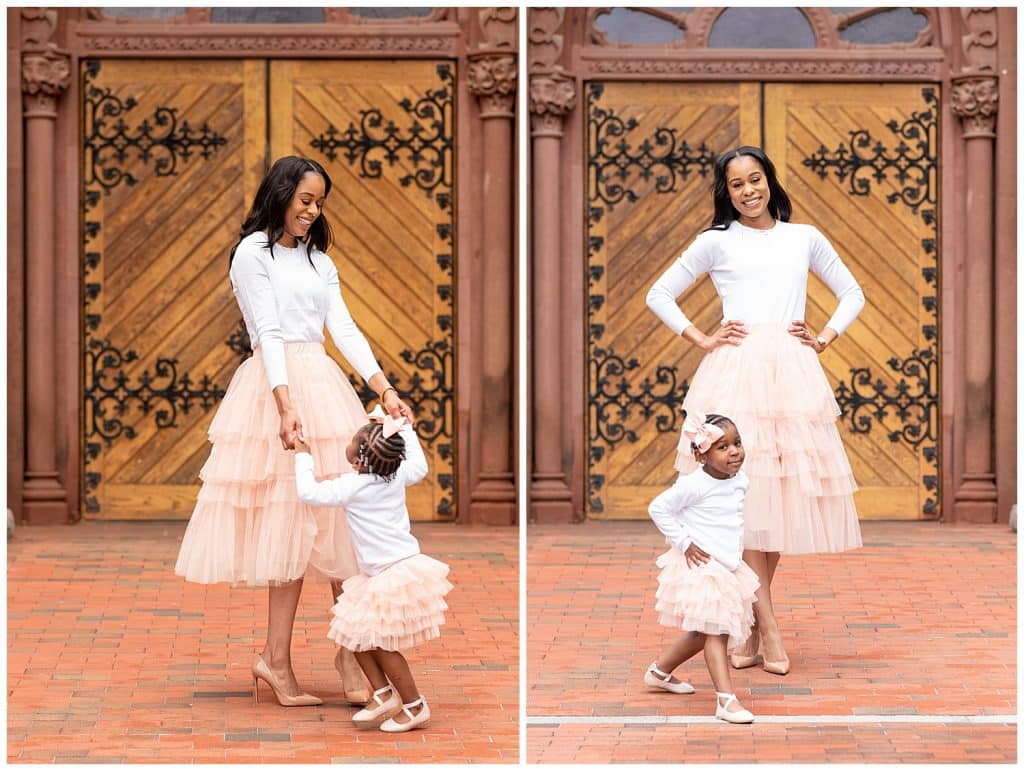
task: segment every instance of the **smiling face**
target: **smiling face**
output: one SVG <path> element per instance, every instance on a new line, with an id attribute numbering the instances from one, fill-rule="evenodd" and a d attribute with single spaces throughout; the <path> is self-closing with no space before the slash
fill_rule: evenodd
<path id="1" fill-rule="evenodd" d="M 320 174 L 311 171 L 305 173 L 297 186 L 290 203 L 285 213 L 283 225 L 284 232 L 279 241 L 285 247 L 294 248 L 299 240 L 304 239 L 316 219 L 321 215 L 326 196 L 326 183 Z"/>
<path id="2" fill-rule="evenodd" d="M 725 479 L 733 477 L 740 469 L 745 458 L 745 452 L 737 428 L 731 423 L 724 423 L 719 426 L 724 432 L 722 437 L 715 441 L 706 453 L 696 452 L 697 461 L 703 464 L 705 472 L 717 479 Z"/>
<path id="3" fill-rule="evenodd" d="M 739 214 L 741 224 L 757 228 L 770 228 L 773 224 L 774 220 L 768 209 L 770 193 L 766 174 L 760 162 L 751 155 L 739 155 L 725 166 L 726 184 L 732 205 Z"/>

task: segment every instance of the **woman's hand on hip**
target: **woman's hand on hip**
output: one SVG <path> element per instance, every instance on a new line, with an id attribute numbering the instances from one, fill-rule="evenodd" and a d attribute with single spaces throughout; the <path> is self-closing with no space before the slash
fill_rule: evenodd
<path id="1" fill-rule="evenodd" d="M 293 409 L 286 409 L 281 412 L 279 436 L 282 442 L 283 448 L 287 450 L 291 450 L 295 449 L 295 438 L 304 439 L 301 422 L 297 414 Z"/>
<path id="2" fill-rule="evenodd" d="M 735 320 L 723 321 L 717 330 L 711 335 L 706 335 L 702 341 L 697 344 L 706 352 L 710 352 L 723 345 L 730 345 L 739 346 L 748 333 L 744 322 Z"/>
<path id="3" fill-rule="evenodd" d="M 797 338 L 802 344 L 812 348 L 815 352 L 820 354 L 825 348 L 817 340 L 817 336 L 812 333 L 805 321 L 794 321 L 790 323 L 787 331 L 791 335 Z"/>
<path id="4" fill-rule="evenodd" d="M 380 399 L 385 410 L 393 419 L 397 420 L 403 417 L 407 418 L 409 421 L 413 421 L 414 417 L 413 411 L 399 396 L 396 390 L 389 388 Z"/>
<path id="5" fill-rule="evenodd" d="M 694 543 L 691 543 L 684 552 L 684 556 L 689 567 L 694 568 L 699 567 L 710 561 L 710 555 L 704 551 Z"/>

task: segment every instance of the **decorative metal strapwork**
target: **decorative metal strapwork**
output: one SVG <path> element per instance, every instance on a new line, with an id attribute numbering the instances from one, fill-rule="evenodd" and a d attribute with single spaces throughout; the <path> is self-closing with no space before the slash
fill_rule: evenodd
<path id="1" fill-rule="evenodd" d="M 455 372 L 454 349 L 454 242 L 455 226 L 453 202 L 454 168 L 454 103 L 455 79 L 451 64 L 438 64 L 436 71 L 440 84 L 415 101 L 405 98 L 397 103 L 411 119 L 404 131 L 393 121 L 384 118 L 382 109 L 374 107 L 360 111 L 359 125 L 352 123 L 342 132 L 331 124 L 310 141 L 310 145 L 332 161 L 342 158 L 365 179 L 382 179 L 386 165 L 390 169 L 403 160 L 413 170 L 397 179 L 404 188 L 414 184 L 436 203 L 438 216 L 434 229 L 445 246 L 434 257 L 446 280 L 435 287 L 444 309 L 435 316 L 435 336 L 416 351 L 407 349 L 400 352 L 401 359 L 417 368 L 406 382 L 392 371 L 387 377 L 402 398 L 417 408 L 417 435 L 434 448 L 448 469 L 454 461 L 454 394 Z M 455 478 L 453 473 L 438 472 L 438 485 L 445 493 L 437 505 L 438 514 L 454 516 Z M 357 378 L 350 375 L 350 381 L 365 403 L 376 399 L 376 394 Z"/>
<path id="2" fill-rule="evenodd" d="M 638 200 L 637 193 L 629 186 L 639 179 L 647 183 L 654 177 L 656 193 L 676 192 L 678 180 L 686 180 L 694 170 L 706 177 L 712 169 L 715 155 L 703 142 L 696 149 L 678 137 L 674 128 L 657 127 L 651 137 L 646 137 L 633 148 L 625 137 L 640 125 L 634 116 L 625 121 L 611 110 L 599 107 L 596 103 L 603 93 L 604 87 L 601 83 L 591 83 L 588 88 L 588 182 L 591 202 L 601 200 L 611 209 L 623 200 L 633 203 Z"/>
<path id="3" fill-rule="evenodd" d="M 226 393 L 206 374 L 197 381 L 188 373 L 178 374 L 177 359 L 157 356 L 152 375 L 147 368 L 133 384 L 124 367 L 140 358 L 135 350 L 122 351 L 108 339 L 94 338 L 101 325 L 101 314 L 93 305 L 101 297 L 102 285 L 95 278 L 104 257 L 95 243 L 101 232 L 101 222 L 89 218 L 103 196 L 122 184 L 132 186 L 139 180 L 123 167 L 132 152 L 136 160 L 147 165 L 152 161 L 155 176 L 167 177 L 179 174 L 179 161 L 187 162 L 198 153 L 205 160 L 228 141 L 205 125 L 194 130 L 187 121 L 178 122 L 177 108 L 157 107 L 150 118 L 145 118 L 131 131 L 124 117 L 139 105 L 131 94 L 123 99 L 94 83 L 101 70 L 100 61 L 88 60 L 83 65 L 83 152 L 82 218 L 84 370 L 83 391 L 85 407 L 83 497 L 87 511 L 95 513 L 101 509 L 94 493 L 101 480 L 101 473 L 89 467 L 98 460 L 104 445 L 110 446 L 115 439 L 136 437 L 136 428 L 125 423 L 127 411 L 134 405 L 146 416 L 153 412 L 157 429 L 175 428 L 179 412 L 186 413 L 196 406 L 208 412 Z"/>
<path id="4" fill-rule="evenodd" d="M 217 148 L 226 144 L 228 140 L 204 124 L 195 130 L 186 119 L 179 124 L 176 108 L 158 106 L 151 117 L 145 118 L 132 131 L 123 117 L 139 104 L 132 95 L 123 100 L 113 94 L 110 88 L 99 88 L 92 81 L 100 70 L 100 61 L 92 60 L 85 63 L 84 97 L 83 101 L 86 132 L 84 140 L 84 182 L 85 186 L 98 185 L 107 193 L 120 184 L 134 185 L 138 180 L 123 168 L 131 151 L 143 164 L 153 161 L 155 176 L 174 176 L 177 172 L 178 160 L 187 161 L 197 149 L 204 159 L 209 159 Z"/>
<path id="5" fill-rule="evenodd" d="M 872 183 L 883 183 L 892 175 L 902 188 L 885 196 L 889 204 L 901 203 L 912 210 L 932 232 L 921 240 L 921 247 L 932 263 L 922 268 L 922 277 L 933 291 L 920 298 L 928 320 L 922 326 L 922 336 L 930 343 L 927 348 L 914 350 L 905 358 L 893 357 L 887 363 L 899 378 L 892 392 L 882 379 L 873 375 L 869 368 L 852 368 L 849 384 L 841 383 L 836 388 L 836 398 L 852 431 L 856 433 L 869 433 L 876 422 L 887 430 L 890 442 L 901 442 L 920 452 L 935 472 L 923 476 L 924 487 L 932 494 L 923 503 L 922 512 L 931 515 L 937 513 L 939 492 L 938 413 L 938 220 L 937 216 L 938 144 L 938 94 L 932 86 L 921 90 L 926 107 L 901 123 L 892 119 L 885 126 L 900 139 L 892 150 L 864 129 L 849 130 L 850 141 L 830 153 L 824 145 L 802 162 L 824 180 L 831 168 L 839 182 L 849 180 L 848 194 L 859 196 L 869 195 Z"/>

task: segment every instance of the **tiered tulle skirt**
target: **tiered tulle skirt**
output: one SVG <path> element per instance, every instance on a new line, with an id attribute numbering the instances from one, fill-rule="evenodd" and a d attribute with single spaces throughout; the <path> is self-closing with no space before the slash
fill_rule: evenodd
<path id="1" fill-rule="evenodd" d="M 759 584 L 756 574 L 742 561 L 733 572 L 713 558 L 703 565 L 693 568 L 687 564 L 684 554 L 675 546 L 659 557 L 656 564 L 660 567 L 655 607 L 661 624 L 669 627 L 712 635 L 729 634 L 728 648 L 732 648 L 742 644 L 749 636 L 754 621 L 753 604 Z"/>
<path id="2" fill-rule="evenodd" d="M 358 572 L 342 508 L 306 506 L 297 499 L 293 453 L 283 449 L 279 436 L 280 422 L 259 349 L 237 369 L 210 426 L 211 454 L 200 472 L 202 487 L 180 549 L 175 572 L 190 581 L 202 583 L 228 582 L 255 585 L 279 584 L 307 576 L 344 579 Z M 320 478 L 336 476 L 351 469 L 345 457 L 345 447 L 356 430 L 367 422 L 365 409 L 339 367 L 318 343 L 287 343 L 285 349 L 290 398 L 302 424 Z"/>
<path id="3" fill-rule="evenodd" d="M 447 579 L 449 566 L 426 555 L 419 554 L 396 562 L 374 577 L 358 574 L 343 582 L 343 591 L 332 610 L 333 616 L 327 636 L 340 645 L 355 652 L 379 648 L 392 651 L 401 651 L 440 636 L 440 627 L 445 622 L 444 613 L 448 608 L 444 597 L 453 587 Z"/>
<path id="4" fill-rule="evenodd" d="M 749 333 L 740 346 L 722 345 L 703 358 L 684 401 L 684 408 L 725 415 L 735 422 L 747 453 L 743 469 L 751 480 L 744 506 L 746 549 L 792 553 L 839 552 L 863 545 L 852 495 L 857 488 L 836 424 L 840 411 L 815 351 L 787 333 L 785 325 L 748 325 Z M 675 467 L 685 474 L 697 467 L 686 438 L 681 438 Z"/>

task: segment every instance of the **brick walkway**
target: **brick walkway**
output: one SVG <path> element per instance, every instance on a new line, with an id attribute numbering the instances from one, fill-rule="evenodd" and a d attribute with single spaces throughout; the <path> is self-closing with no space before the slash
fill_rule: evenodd
<path id="1" fill-rule="evenodd" d="M 763 720 L 751 726 L 731 726 L 712 721 L 714 693 L 702 656 L 685 663 L 680 673 L 698 689 L 687 697 L 648 691 L 641 681 L 643 671 L 676 633 L 658 624 L 652 606 L 657 570 L 653 560 L 664 549 L 662 537 L 649 522 L 598 522 L 572 526 L 530 526 L 528 539 L 527 754 L 528 762 L 718 762 L 1014 762 L 1016 758 L 1016 536 L 1003 526 L 954 526 L 931 523 L 865 522 L 863 528 L 865 548 L 847 554 L 783 558 L 773 592 L 792 663 L 791 674 L 780 678 L 757 667 L 732 673 L 738 698 Z"/>
<path id="2" fill-rule="evenodd" d="M 294 666 L 300 683 L 326 700 L 321 708 L 284 708 L 271 701 L 253 705 L 249 667 L 254 653 L 261 647 L 266 620 L 266 590 L 188 584 L 172 574 L 184 524 L 124 524 L 86 523 L 73 527 L 22 527 L 8 544 L 8 761 L 33 763 L 136 762 L 187 763 L 517 762 L 518 756 L 518 585 L 516 529 L 415 524 L 424 552 L 452 565 L 451 611 L 441 637 L 409 652 L 409 662 L 435 714 L 428 729 L 397 735 L 355 730 L 348 719 L 355 710 L 341 702 L 340 682 L 333 669 L 334 644 L 325 637 L 330 596 L 324 584 L 307 583 L 300 603 L 293 646 Z"/>

